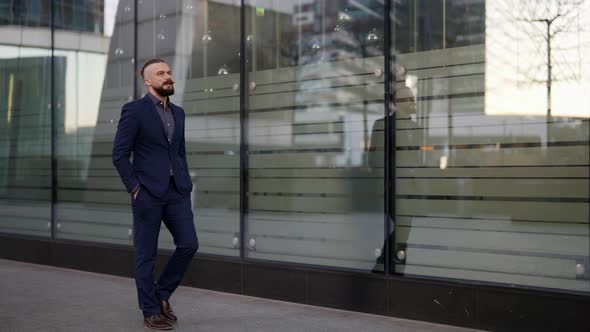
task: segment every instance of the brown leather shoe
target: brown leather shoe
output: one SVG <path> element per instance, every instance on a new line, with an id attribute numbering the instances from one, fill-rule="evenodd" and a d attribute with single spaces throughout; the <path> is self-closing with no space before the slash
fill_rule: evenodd
<path id="1" fill-rule="evenodd" d="M 165 318 L 160 314 L 156 314 L 149 317 L 145 318 L 144 319 L 144 325 L 149 328 L 156 330 L 172 330 L 173 328 L 172 324 Z"/>
<path id="2" fill-rule="evenodd" d="M 174 313 L 168 301 L 160 299 L 160 303 L 161 311 L 161 315 L 168 321 L 171 323 L 175 323 L 177 321 L 177 317 Z"/>

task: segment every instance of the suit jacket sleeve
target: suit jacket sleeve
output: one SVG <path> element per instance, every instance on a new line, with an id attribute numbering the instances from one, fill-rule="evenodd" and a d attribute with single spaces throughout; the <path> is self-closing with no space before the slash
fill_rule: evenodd
<path id="1" fill-rule="evenodd" d="M 139 123 L 134 110 L 127 105 L 125 105 L 122 110 L 113 145 L 112 160 L 128 192 L 130 193 L 139 186 L 139 182 L 133 169 L 133 167 L 129 159 L 132 153 L 139 127 Z"/>

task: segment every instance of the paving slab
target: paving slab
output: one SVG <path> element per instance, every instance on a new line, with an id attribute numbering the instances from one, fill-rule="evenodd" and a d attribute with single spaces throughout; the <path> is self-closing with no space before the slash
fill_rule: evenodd
<path id="1" fill-rule="evenodd" d="M 142 315 L 138 308 L 136 291 L 133 279 L 0 259 L 0 331 L 152 331 L 142 325 Z M 218 292 L 188 287 L 179 287 L 171 299 L 172 306 L 179 318 L 174 331 L 282 331 L 338 331 L 463 332 L 476 330 L 389 317 L 319 307 Z"/>

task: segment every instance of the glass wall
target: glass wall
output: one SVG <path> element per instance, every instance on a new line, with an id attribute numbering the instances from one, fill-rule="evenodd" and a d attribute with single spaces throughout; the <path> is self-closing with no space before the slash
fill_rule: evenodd
<path id="1" fill-rule="evenodd" d="M 398 273 L 477 280 L 545 287 L 589 291 L 589 166 L 590 68 L 590 35 L 581 28 L 587 26 L 590 3 L 514 1 L 437 1 L 441 8 L 424 7 L 423 3 L 432 1 L 398 1 L 396 46 L 397 53 L 396 180 L 396 257 L 406 260 L 395 267 Z"/>
<path id="2" fill-rule="evenodd" d="M 380 256 L 383 244 L 384 198 L 383 146 L 370 146 L 371 124 L 384 116 L 383 56 L 384 6 L 383 1 L 361 1 L 354 5 L 347 1 L 268 2 L 251 0 L 246 9 L 247 20 L 248 102 L 247 122 L 248 138 L 248 192 L 246 237 L 247 256 L 251 258 L 343 267 L 367 270 L 383 270 L 383 264 L 376 264 L 376 257 Z M 377 160 L 371 168 L 368 160 Z"/>
<path id="3" fill-rule="evenodd" d="M 46 12 L 49 6 L 39 3 L 31 8 L 37 15 L 28 15 L 23 3 L 19 1 L 3 1 L 0 7 L 0 232 L 34 235 L 48 237 L 51 232 L 51 209 L 52 125 L 51 90 L 52 70 L 50 16 L 40 12 Z M 55 85 L 64 85 L 63 78 L 56 77 Z M 60 63 L 60 59 L 55 59 L 56 65 Z"/>
<path id="4" fill-rule="evenodd" d="M 55 68 L 54 83 L 57 95 L 55 108 L 60 120 L 56 123 L 57 147 L 57 175 L 56 237 L 61 239 L 128 244 L 132 243 L 132 219 L 129 196 L 123 189 L 118 174 L 112 165 L 111 157 L 112 145 L 122 105 L 133 99 L 134 69 L 134 19 L 133 0 L 89 1 L 80 2 L 55 1 L 54 58 L 60 60 Z M 59 85 L 55 83 L 59 77 L 65 84 Z"/>
<path id="5" fill-rule="evenodd" d="M 59 1 L 12 0 L 0 2 L 0 232 L 49 237 L 54 223 L 55 239 L 132 245 L 131 200 L 111 162 L 112 144 L 122 105 L 147 93 L 138 70 L 148 58 L 161 57 L 172 66 L 176 92 L 171 101 L 185 110 L 187 159 L 195 186 L 191 198 L 200 242 L 200 253 L 382 273 L 476 281 L 590 292 L 590 190 L 590 94 L 590 1 L 389 0 L 247 0 L 243 7 L 240 0 L 125 0 Z M 168 231 L 163 230 L 159 247 L 174 247 Z M 392 82 L 393 104 L 387 104 L 385 86 Z M 391 30 L 386 32 L 386 7 L 391 7 Z M 385 222 L 385 210 L 393 211 L 389 226 Z M 390 73 L 385 67 L 388 56 L 393 60 Z M 246 31 L 240 31 L 242 13 Z M 246 77 L 239 76 L 242 63 Z"/>

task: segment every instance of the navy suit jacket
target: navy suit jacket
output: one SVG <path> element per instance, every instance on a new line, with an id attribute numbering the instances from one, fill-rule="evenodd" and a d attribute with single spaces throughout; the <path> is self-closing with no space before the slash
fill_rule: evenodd
<path id="1" fill-rule="evenodd" d="M 169 143 L 165 129 L 161 119 L 151 99 L 147 95 L 142 99 L 125 104 L 122 109 L 114 142 L 112 156 L 113 163 L 117 169 L 124 185 L 129 193 L 139 185 L 148 190 L 150 194 L 162 198 L 166 194 L 170 181 L 170 167 L 172 170 L 176 186 L 182 194 L 189 194 L 192 189 L 192 181 L 189 174 L 186 155 L 184 129 L 185 119 L 185 114 L 182 108 L 170 103 L 170 107 L 175 119 L 175 128 L 172 139 Z M 130 162 L 130 157 L 133 152 L 133 163 Z"/>

